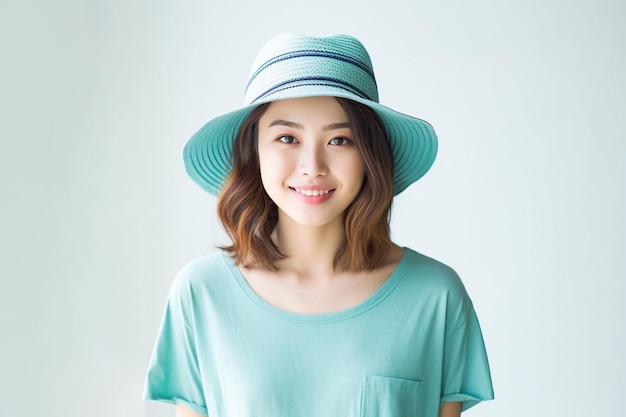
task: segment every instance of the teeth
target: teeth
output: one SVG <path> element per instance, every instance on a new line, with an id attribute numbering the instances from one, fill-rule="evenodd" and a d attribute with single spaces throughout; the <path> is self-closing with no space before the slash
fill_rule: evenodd
<path id="1" fill-rule="evenodd" d="M 298 192 L 303 195 L 308 196 L 316 196 L 328 194 L 331 190 L 313 190 L 307 189 L 309 190 L 301 189 L 294 189 Z"/>

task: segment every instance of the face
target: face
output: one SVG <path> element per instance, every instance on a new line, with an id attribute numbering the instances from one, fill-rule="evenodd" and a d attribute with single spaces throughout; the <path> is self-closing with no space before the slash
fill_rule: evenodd
<path id="1" fill-rule="evenodd" d="M 258 150 L 262 183 L 267 193 L 279 208 L 279 220 L 285 215 L 302 225 L 317 226 L 343 221 L 343 213 L 360 191 L 364 176 L 364 169 L 345 113 L 337 100 L 330 96 L 281 100 L 271 103 L 259 121 L 258 136 Z"/>

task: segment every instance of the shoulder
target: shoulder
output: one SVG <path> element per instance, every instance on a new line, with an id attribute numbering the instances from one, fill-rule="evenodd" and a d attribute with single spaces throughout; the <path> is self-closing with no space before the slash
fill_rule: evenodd
<path id="1" fill-rule="evenodd" d="M 460 277 L 453 268 L 437 260 L 407 248 L 404 261 L 405 267 L 402 285 L 405 287 L 403 293 L 412 294 L 415 300 L 425 301 L 431 305 L 443 306 L 445 313 L 446 327 L 452 329 L 460 328 L 462 324 L 467 323 L 474 315 L 472 301 Z"/>
<path id="2" fill-rule="evenodd" d="M 405 254 L 401 264 L 404 267 L 402 271 L 408 283 L 428 288 L 430 291 L 443 293 L 457 297 L 464 298 L 468 297 L 463 283 L 457 272 L 450 266 L 436 259 L 427 256 L 409 248 L 405 248 Z"/>
<path id="3" fill-rule="evenodd" d="M 205 276 L 209 272 L 218 269 L 222 269 L 226 267 L 225 260 L 225 254 L 221 251 L 217 251 L 191 261 L 182 267 L 177 275 L 177 279 L 184 280 L 196 280 Z"/>
<path id="4" fill-rule="evenodd" d="M 221 250 L 191 261 L 179 270 L 172 284 L 172 293 L 180 295 L 200 290 L 205 290 L 222 282 L 224 277 L 230 273 L 229 266 L 226 261 L 227 256 Z"/>
<path id="5" fill-rule="evenodd" d="M 235 267 L 230 257 L 222 251 L 218 251 L 194 260 L 182 267 L 176 276 L 172 283 L 168 297 L 168 302 L 171 307 L 182 311 L 190 317 L 197 317 L 223 307 L 237 297 L 239 290 L 234 278 L 234 271 Z"/>

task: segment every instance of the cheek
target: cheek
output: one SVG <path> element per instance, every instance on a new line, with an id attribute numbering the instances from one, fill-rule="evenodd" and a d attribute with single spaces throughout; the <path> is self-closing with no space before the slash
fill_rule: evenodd
<path id="1" fill-rule="evenodd" d="M 289 169 L 288 162 L 285 157 L 278 152 L 273 152 L 266 150 L 259 150 L 259 164 L 262 182 L 266 188 L 271 185 L 270 181 L 274 181 L 285 176 Z"/>
<path id="2" fill-rule="evenodd" d="M 260 172 L 262 183 L 265 188 L 267 188 L 269 178 L 271 178 L 271 170 L 268 169 L 268 167 L 271 167 L 271 163 L 269 162 L 266 154 L 260 153 L 259 154 L 259 164 Z"/>
<path id="3" fill-rule="evenodd" d="M 346 160 L 341 164 L 343 173 L 345 177 L 350 178 L 352 182 L 357 182 L 362 183 L 364 179 L 365 172 L 363 164 L 360 157 L 356 155 Z"/>

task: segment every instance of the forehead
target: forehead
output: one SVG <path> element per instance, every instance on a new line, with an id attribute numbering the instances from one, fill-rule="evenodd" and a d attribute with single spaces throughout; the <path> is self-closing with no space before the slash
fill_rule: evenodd
<path id="1" fill-rule="evenodd" d="M 302 124 L 333 123 L 347 122 L 348 118 L 342 107 L 334 97 L 308 97 L 302 98 L 280 100 L 271 103 L 261 118 L 261 124 L 268 124 L 277 119 L 285 120 Z"/>

